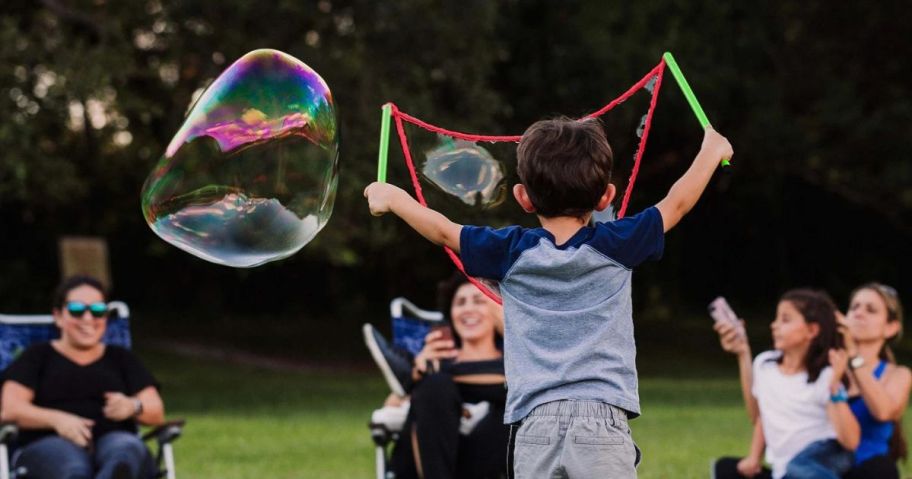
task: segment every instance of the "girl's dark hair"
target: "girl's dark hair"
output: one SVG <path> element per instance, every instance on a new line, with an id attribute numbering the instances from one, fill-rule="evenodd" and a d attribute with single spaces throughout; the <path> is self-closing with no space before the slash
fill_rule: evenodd
<path id="1" fill-rule="evenodd" d="M 52 299 L 52 309 L 58 310 L 63 307 L 69 292 L 81 286 L 86 285 L 92 287 L 100 292 L 105 300 L 107 297 L 107 292 L 103 284 L 97 279 L 91 276 L 79 275 L 66 278 L 55 289 Z"/>
<path id="2" fill-rule="evenodd" d="M 829 365 L 829 349 L 842 348 L 842 341 L 837 328 L 835 304 L 827 293 L 817 290 L 803 288 L 788 291 L 781 296 L 780 301 L 789 301 L 801 314 L 807 324 L 818 324 L 819 331 L 816 337 L 812 340 L 805 357 L 805 366 L 808 376 L 808 383 L 815 382 L 824 368 Z"/>
<path id="3" fill-rule="evenodd" d="M 895 337 L 887 338 L 879 354 L 880 359 L 895 364 L 896 360 L 890 345 L 898 342 L 902 335 L 903 309 L 896 290 L 890 286 L 876 282 L 869 282 L 853 290 L 850 296 L 850 302 L 857 293 L 863 290 L 872 290 L 881 297 L 887 307 L 888 322 L 899 321 L 900 328 L 899 332 Z M 908 455 L 908 446 L 903 431 L 901 419 L 893 422 L 894 426 L 889 446 L 889 454 L 893 461 L 900 460 L 905 461 Z"/>

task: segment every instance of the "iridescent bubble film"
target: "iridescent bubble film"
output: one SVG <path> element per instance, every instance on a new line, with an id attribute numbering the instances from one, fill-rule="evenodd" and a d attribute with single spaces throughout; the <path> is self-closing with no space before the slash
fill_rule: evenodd
<path id="1" fill-rule="evenodd" d="M 440 136 L 438 146 L 426 153 L 426 160 L 421 169 L 422 175 L 443 191 L 457 198 L 467 205 L 485 208 L 496 206 L 504 200 L 506 192 L 505 171 L 503 164 L 495 159 L 486 149 L 473 142 L 455 139 L 445 136 Z"/>
<path id="2" fill-rule="evenodd" d="M 317 73 L 301 61 L 283 52 L 263 49 L 248 53 L 225 70 L 198 99 L 143 187 L 142 206 L 144 217 L 154 232 L 169 243 L 208 261 L 235 267 L 249 267 L 284 258 L 296 252 L 314 238 L 330 218 L 336 193 L 340 143 L 335 108 L 329 87 Z"/>

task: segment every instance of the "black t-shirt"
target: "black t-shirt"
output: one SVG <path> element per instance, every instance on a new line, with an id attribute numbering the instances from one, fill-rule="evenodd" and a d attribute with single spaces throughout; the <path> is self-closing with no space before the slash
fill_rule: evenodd
<path id="1" fill-rule="evenodd" d="M 129 350 L 116 346 L 106 346 L 103 355 L 97 360 L 83 367 L 62 355 L 49 343 L 41 343 L 30 347 L 6 369 L 3 379 L 17 382 L 34 391 L 35 395 L 33 404 L 40 407 L 64 411 L 95 421 L 92 432 L 95 441 L 106 433 L 117 430 L 135 432 L 138 426 L 133 419 L 117 422 L 107 419 L 103 413 L 106 392 L 118 392 L 131 396 L 150 386 L 159 387 L 151 374 Z M 23 445 L 55 432 L 51 430 L 22 430 L 19 437 L 19 445 Z"/>

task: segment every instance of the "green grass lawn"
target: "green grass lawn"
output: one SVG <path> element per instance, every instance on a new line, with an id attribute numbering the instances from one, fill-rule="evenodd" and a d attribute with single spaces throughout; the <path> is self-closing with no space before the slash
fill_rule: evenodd
<path id="1" fill-rule="evenodd" d="M 189 359 L 166 353 L 140 350 L 141 355 L 162 383 L 169 418 L 183 417 L 189 421 L 184 436 L 175 444 L 178 477 L 203 479 L 298 478 L 370 478 L 373 473 L 373 451 L 366 425 L 371 411 L 378 406 L 386 394 L 386 387 L 379 374 L 371 372 L 326 372 L 316 373 L 278 372 L 205 360 Z M 633 435 L 645 454 L 639 470 L 641 478 L 708 478 L 710 458 L 721 455 L 738 455 L 746 452 L 749 440 L 749 426 L 740 401 L 737 380 L 732 369 L 731 375 L 717 372 L 705 378 L 690 376 L 666 378 L 645 376 L 641 380 L 642 416 L 632 422 Z"/>

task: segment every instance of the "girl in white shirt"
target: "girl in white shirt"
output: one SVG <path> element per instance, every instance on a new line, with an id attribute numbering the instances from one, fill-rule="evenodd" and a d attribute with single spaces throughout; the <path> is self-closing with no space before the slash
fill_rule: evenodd
<path id="1" fill-rule="evenodd" d="M 771 476 L 775 478 L 840 478 L 853 464 L 853 452 L 860 440 L 860 428 L 848 405 L 843 382 L 847 359 L 845 351 L 838 348 L 841 343 L 836 327 L 836 307 L 826 293 L 805 289 L 797 289 L 785 293 L 778 303 L 776 317 L 771 326 L 775 350 L 762 353 L 754 360 L 752 393 L 759 407 L 760 420 L 756 421 L 749 455 L 737 463 L 737 472 L 743 477 Z M 761 469 L 761 456 L 765 449 L 772 471 Z"/>

